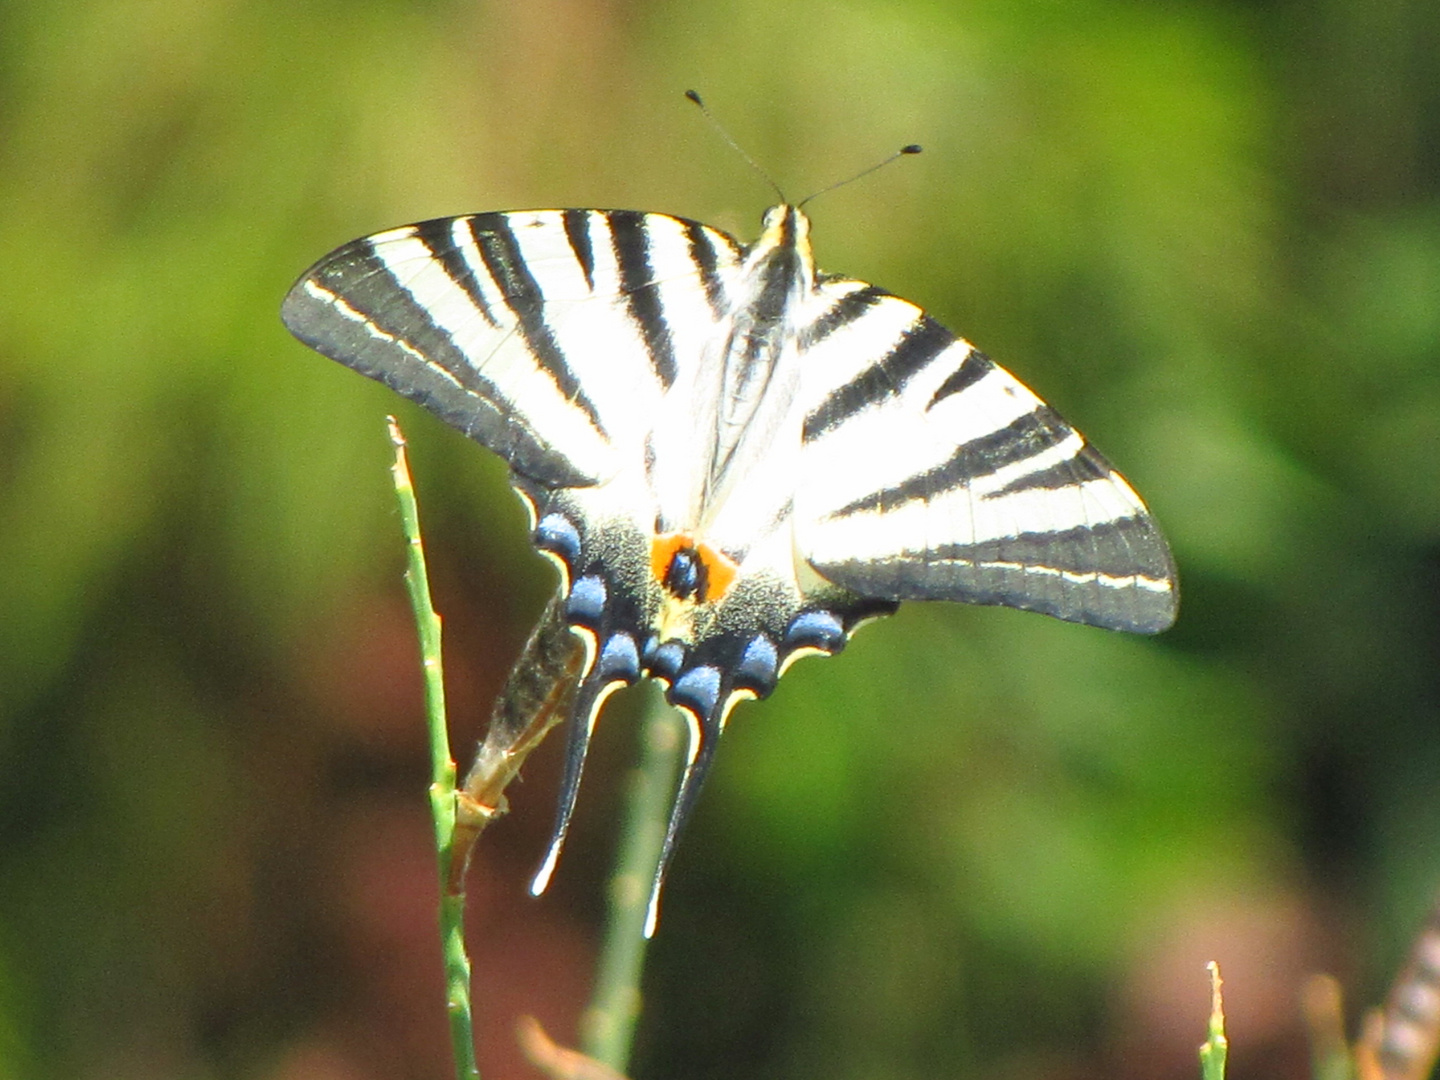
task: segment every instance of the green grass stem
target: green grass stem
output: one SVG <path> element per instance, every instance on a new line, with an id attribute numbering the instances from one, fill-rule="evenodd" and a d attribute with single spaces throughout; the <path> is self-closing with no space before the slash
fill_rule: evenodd
<path id="1" fill-rule="evenodd" d="M 1209 1020 L 1207 1040 L 1199 1047 L 1202 1080 L 1224 1080 L 1228 1047 L 1228 1041 L 1225 1035 L 1221 976 L 1218 963 L 1211 961 L 1207 966 L 1210 976 L 1212 996 L 1212 1006 Z"/>
<path id="2" fill-rule="evenodd" d="M 395 453 L 392 473 L 408 550 L 405 579 L 415 618 L 421 648 L 426 716 L 432 765 L 432 779 L 429 794 L 436 844 L 440 890 L 439 920 L 445 970 L 447 1007 L 457 1080 L 480 1080 L 475 1053 L 470 997 L 470 964 L 464 941 L 464 887 L 450 885 L 462 879 L 452 873 L 452 863 L 465 854 L 454 850 L 456 815 L 456 766 L 449 749 L 444 696 L 440 619 L 431 602 L 419 522 L 418 508 L 405 454 L 405 440 L 393 416 L 388 419 L 389 434 Z"/>

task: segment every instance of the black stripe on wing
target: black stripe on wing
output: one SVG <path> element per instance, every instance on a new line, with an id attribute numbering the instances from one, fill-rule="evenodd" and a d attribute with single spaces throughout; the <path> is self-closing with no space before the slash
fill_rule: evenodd
<path id="1" fill-rule="evenodd" d="M 986 355 L 972 346 L 959 367 L 937 388 L 926 408 L 932 409 L 946 398 L 963 391 L 977 382 L 992 370 L 995 365 Z"/>
<path id="2" fill-rule="evenodd" d="M 927 560 L 970 565 L 1015 564 L 1034 570 L 1045 570 L 1072 575 L 1096 574 L 1114 578 L 1142 577 L 1159 580 L 1166 578 L 1173 568 L 1164 546 L 1135 542 L 1155 533 L 1153 524 L 1148 518 L 1136 515 L 1093 525 L 1077 526 L 1066 530 L 1027 533 L 974 544 L 955 543 L 939 545 L 923 553 Z"/>
<path id="3" fill-rule="evenodd" d="M 815 566 L 825 578 L 859 593 L 902 600 L 943 599 L 986 605 L 1004 605 L 1105 628 L 1155 634 L 1173 624 L 1176 608 L 1173 561 L 1152 519 L 1142 513 L 1097 524 L 1049 532 L 1031 532 L 970 544 L 949 542 L 923 551 L 902 551 L 889 559 L 844 561 Z"/>
<path id="4" fill-rule="evenodd" d="M 581 270 L 588 287 L 593 291 L 594 287 L 594 251 L 589 229 L 589 219 L 591 211 L 571 208 L 562 211 L 563 226 L 572 251 Z"/>
<path id="5" fill-rule="evenodd" d="M 565 398 L 575 404 L 605 438 L 609 438 L 595 406 L 579 383 L 546 318 L 544 292 L 529 268 L 510 223 L 511 214 L 483 214 L 468 219 L 469 228 L 487 269 L 518 322 L 518 328 L 529 349 L 541 366 L 553 379 Z"/>
<path id="6" fill-rule="evenodd" d="M 650 259 L 650 241 L 644 213 L 632 211 L 610 211 L 604 215 L 610 229 L 615 256 L 619 269 L 622 290 L 628 303 L 630 314 L 646 345 L 655 373 L 667 390 L 673 383 L 678 370 L 671 331 L 661 302 L 656 273 Z"/>
<path id="7" fill-rule="evenodd" d="M 841 517 L 860 512 L 887 512 L 907 502 L 933 498 L 1036 456 L 1074 436 L 1074 430 L 1047 406 L 1042 405 L 999 429 L 958 446 L 948 460 L 896 484 L 860 497 L 832 512 L 831 517 Z M 1054 466 L 1065 483 L 1027 484 L 1029 480 L 1051 470 L 1038 470 L 1006 486 L 1006 490 L 1020 490 L 1027 486 L 1063 487 L 1080 482 L 1081 474 L 1076 472 L 1070 458 Z M 1108 467 L 1098 475 L 1108 475 Z"/>
<path id="8" fill-rule="evenodd" d="M 832 392 L 805 418 L 802 436 L 803 442 L 811 442 L 840 425 L 857 413 L 898 394 L 908 381 L 955 341 L 954 335 L 929 317 L 921 317 L 884 356 Z"/>
<path id="9" fill-rule="evenodd" d="M 443 268 L 451 281 L 461 288 L 474 306 L 476 311 L 491 327 L 499 328 L 501 323 L 492 310 L 479 285 L 472 267 L 455 243 L 453 231 L 457 223 L 454 219 L 433 219 L 414 226 L 416 236 L 425 246 L 433 260 Z"/>
<path id="10" fill-rule="evenodd" d="M 504 457 L 514 468 L 543 482 L 559 486 L 584 486 L 597 481 L 539 435 L 497 385 L 480 374 L 462 351 L 376 251 L 375 243 L 369 237 L 342 246 L 307 271 L 286 296 L 280 315 L 294 336 L 324 355 L 381 382 Z M 426 222 L 431 233 L 453 221 L 447 218 L 438 226 Z M 483 309 L 477 308 L 476 319 L 484 319 Z"/>
<path id="11" fill-rule="evenodd" d="M 813 347 L 838 330 L 858 320 L 881 300 L 890 294 L 876 286 L 867 285 L 846 294 L 811 324 L 802 330 L 799 343 L 802 350 Z"/>
<path id="12" fill-rule="evenodd" d="M 700 224 L 692 221 L 684 221 L 684 230 L 691 258 L 700 272 L 700 276 L 713 317 L 718 322 L 727 315 L 729 304 L 718 269 L 720 261 L 720 252 L 716 247 L 712 233 Z"/>
<path id="13" fill-rule="evenodd" d="M 1032 490 L 1057 490 L 1108 476 L 1113 470 L 1107 461 L 1090 444 L 1084 444 L 1074 457 L 1058 461 L 1049 466 L 1035 470 L 1005 484 L 1001 487 L 985 493 L 981 498 L 994 499 L 1020 492 Z"/>

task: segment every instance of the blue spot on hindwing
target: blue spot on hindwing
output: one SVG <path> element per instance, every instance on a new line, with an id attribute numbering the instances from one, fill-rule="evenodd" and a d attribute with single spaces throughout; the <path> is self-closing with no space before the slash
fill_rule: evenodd
<path id="1" fill-rule="evenodd" d="M 620 632 L 612 635 L 605 642 L 596 665 L 597 676 L 605 682 L 623 681 L 632 685 L 640 676 L 639 658 L 633 637 L 627 633 Z"/>
<path id="2" fill-rule="evenodd" d="M 824 610 L 803 611 L 795 616 L 786 632 L 785 643 L 791 648 L 814 648 L 829 653 L 839 652 L 847 642 L 844 626 L 837 614 Z"/>
<path id="3" fill-rule="evenodd" d="M 735 686 L 751 690 L 761 697 L 767 696 L 774 688 L 778 675 L 778 654 L 775 644 L 765 634 L 759 634 L 747 644 L 735 670 Z"/>
<path id="4" fill-rule="evenodd" d="M 548 513 L 539 521 L 534 531 L 533 542 L 539 548 L 559 556 L 573 572 L 578 564 L 582 545 L 578 530 L 566 517 L 558 513 Z"/>
<path id="5" fill-rule="evenodd" d="M 671 640 L 655 648 L 647 661 L 647 666 L 651 674 L 668 682 L 674 682 L 685 660 L 686 649 L 683 643 Z"/>
<path id="6" fill-rule="evenodd" d="M 721 675 L 719 669 L 707 665 L 693 668 L 681 675 L 672 685 L 667 697 L 672 704 L 687 708 L 702 718 L 712 716 L 720 697 Z"/>
<path id="7" fill-rule="evenodd" d="M 608 591 L 604 579 L 597 575 L 587 575 L 576 580 L 567 598 L 565 612 L 567 620 L 573 624 L 599 631 L 608 597 Z"/>

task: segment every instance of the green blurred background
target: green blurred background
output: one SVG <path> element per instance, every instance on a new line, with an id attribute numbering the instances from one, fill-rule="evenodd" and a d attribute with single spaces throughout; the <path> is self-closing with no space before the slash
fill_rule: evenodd
<path id="1" fill-rule="evenodd" d="M 1225 966 L 1237 1080 L 1305 1074 L 1296 991 L 1308 971 L 1339 974 L 1354 1008 L 1378 999 L 1440 880 L 1440 13 L 1433 0 L 726 0 L 712 4 L 629 0 L 3 0 L 0 25 L 0 1076 L 362 1080 L 447 1074 L 417 680 L 382 417 L 397 408 L 409 433 L 447 640 L 456 742 L 468 747 L 552 582 L 492 456 L 284 334 L 277 305 L 298 271 L 347 238 L 429 216 L 504 207 L 617 206 L 673 211 L 752 237 L 769 193 L 680 96 L 692 85 L 793 196 L 825 185 L 914 140 L 928 152 L 813 205 L 819 263 L 910 296 L 1007 365 L 1089 434 L 1141 489 L 1172 537 L 1185 589 L 1179 626 L 1144 641 L 1001 610 L 914 606 L 862 633 L 841 659 L 798 665 L 769 702 L 739 709 L 676 867 L 648 981 L 635 1073 L 650 1078 L 1189 1078 L 1207 1007 L 1206 959 Z M 487 1080 L 527 1075 L 513 1048 L 513 1018 L 532 1011 L 568 1043 L 587 990 L 620 789 L 635 752 L 635 693 L 608 710 L 555 887 L 541 902 L 524 894 L 551 819 L 558 746 L 538 754 L 473 872 L 471 933 Z"/>

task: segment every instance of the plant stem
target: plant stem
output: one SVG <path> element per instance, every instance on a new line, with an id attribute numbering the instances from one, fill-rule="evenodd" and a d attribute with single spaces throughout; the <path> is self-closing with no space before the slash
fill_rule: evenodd
<path id="1" fill-rule="evenodd" d="M 470 1000 L 470 965 L 464 942 L 464 896 L 461 876 L 452 874 L 452 861 L 465 855 L 454 850 L 456 818 L 456 766 L 449 749 L 445 710 L 440 621 L 430 598 L 416 499 L 406 460 L 404 438 L 394 418 L 388 418 L 389 436 L 396 452 L 392 472 L 409 554 L 405 576 L 421 647 L 426 715 L 432 766 L 432 781 L 429 791 L 437 854 L 440 889 L 439 919 L 446 978 L 446 996 L 457 1080 L 480 1080 L 476 1062 Z"/>
<path id="2" fill-rule="evenodd" d="M 614 875 L 611 880 L 606 932 L 592 997 L 581 1023 L 581 1048 L 587 1055 L 620 1073 L 626 1072 L 641 1003 L 640 983 L 647 941 L 644 932 L 651 887 L 660 857 L 683 747 L 681 716 L 652 689 L 653 695 L 642 723 L 642 759 L 631 780 Z"/>
<path id="3" fill-rule="evenodd" d="M 1225 1035 L 1221 976 L 1218 963 L 1211 961 L 1207 966 L 1210 976 L 1212 995 L 1212 1005 L 1206 1040 L 1199 1049 L 1202 1080 L 1224 1080 L 1228 1050 L 1228 1041 Z"/>

